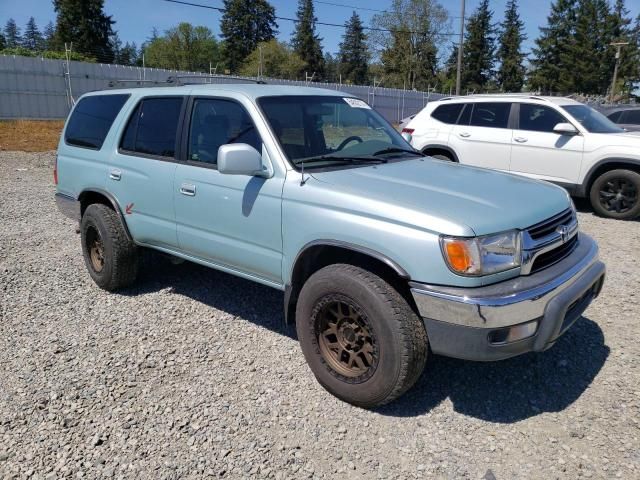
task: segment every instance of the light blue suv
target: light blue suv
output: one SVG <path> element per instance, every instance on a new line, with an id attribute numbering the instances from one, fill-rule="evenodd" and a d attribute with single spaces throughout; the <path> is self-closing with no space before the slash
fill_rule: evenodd
<path id="1" fill-rule="evenodd" d="M 317 380 L 335 396 L 365 408 L 390 402 L 414 385 L 422 371 L 429 352 L 473 360 L 495 360 L 549 348 L 580 316 L 602 288 L 605 272 L 594 240 L 579 231 L 575 210 L 565 190 L 547 183 L 432 159 L 414 150 L 379 114 L 363 101 L 335 91 L 284 86 L 219 84 L 125 89 L 95 92 L 82 96 L 69 116 L 59 145 L 56 169 L 57 203 L 63 212 L 80 222 L 82 248 L 88 272 L 101 289 L 115 290 L 127 287 L 137 278 L 139 249 L 149 248 L 259 282 L 284 292 L 284 319 L 295 323 L 302 350 Z"/>

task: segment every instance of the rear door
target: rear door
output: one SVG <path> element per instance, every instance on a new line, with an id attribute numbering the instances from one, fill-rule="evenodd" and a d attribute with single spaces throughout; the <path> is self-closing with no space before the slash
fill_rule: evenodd
<path id="1" fill-rule="evenodd" d="M 278 173 L 270 178 L 252 176 L 221 174 L 217 168 L 218 147 L 231 143 L 245 143 L 263 153 L 263 159 L 268 163 L 268 157 L 258 130 L 246 108 L 238 101 L 227 98 L 200 97 L 192 99 L 186 119 L 184 147 L 185 159 L 177 168 L 173 193 L 175 203 L 178 238 L 181 251 L 193 256 L 216 264 L 221 268 L 277 284 L 282 283 L 282 239 L 281 220 L 283 175 Z"/>
<path id="2" fill-rule="evenodd" d="M 513 138 L 510 168 L 511 172 L 531 177 L 568 185 L 577 183 L 583 155 L 584 139 L 583 135 L 563 135 L 553 132 L 554 127 L 559 123 L 572 123 L 557 110 L 548 106 L 530 103 L 516 104 L 517 127 L 513 133 Z"/>
<path id="3" fill-rule="evenodd" d="M 108 190 L 113 193 L 122 209 L 129 229 L 134 239 L 139 243 L 171 249 L 175 249 L 178 245 L 177 240 L 173 192 L 174 177 L 177 164 L 176 155 L 182 114 L 185 104 L 185 96 L 154 96 L 141 99 L 130 114 L 123 132 L 119 140 L 117 151 L 112 155 L 107 183 Z"/>
<path id="4" fill-rule="evenodd" d="M 469 102 L 465 107 L 458 120 L 458 124 L 452 128 L 449 137 L 449 144 L 458 156 L 460 163 L 499 170 L 508 171 L 511 153 L 511 147 L 512 131 L 509 126 L 511 106 L 511 102 Z"/>

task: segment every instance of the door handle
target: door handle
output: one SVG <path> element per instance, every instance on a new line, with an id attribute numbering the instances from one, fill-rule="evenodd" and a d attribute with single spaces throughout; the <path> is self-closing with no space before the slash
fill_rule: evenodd
<path id="1" fill-rule="evenodd" d="M 471 136 L 472 135 L 468 132 L 461 132 L 460 131 L 459 136 L 463 138 L 467 138 Z"/>
<path id="2" fill-rule="evenodd" d="M 195 196 L 196 192 L 196 186 L 192 184 L 189 184 L 183 183 L 180 188 L 180 193 L 187 196 Z"/>
<path id="3" fill-rule="evenodd" d="M 112 169 L 109 174 L 109 178 L 113 180 L 117 181 L 121 180 L 122 173 L 121 171 L 116 169 Z"/>
<path id="4" fill-rule="evenodd" d="M 529 140 L 527 138 L 523 137 L 515 137 L 514 140 L 519 143 L 525 143 Z"/>

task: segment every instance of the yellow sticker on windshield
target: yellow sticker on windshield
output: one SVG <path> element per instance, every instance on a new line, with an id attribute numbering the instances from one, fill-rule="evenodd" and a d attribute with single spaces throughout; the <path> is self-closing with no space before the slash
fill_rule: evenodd
<path id="1" fill-rule="evenodd" d="M 342 99 L 353 108 L 358 108 L 371 109 L 371 107 L 365 102 L 359 99 L 355 98 L 346 98 L 346 97 Z"/>

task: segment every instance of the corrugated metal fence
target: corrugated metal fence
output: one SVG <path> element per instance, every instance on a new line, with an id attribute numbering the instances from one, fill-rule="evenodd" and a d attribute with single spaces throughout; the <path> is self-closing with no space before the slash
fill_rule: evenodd
<path id="1" fill-rule="evenodd" d="M 168 70 L 71 61 L 67 67 L 67 61 L 26 57 L 0 55 L 0 119 L 26 118 L 31 119 L 56 119 L 65 118 L 74 99 L 89 91 L 107 88 L 109 81 L 116 80 L 148 80 L 165 81 L 169 76 L 199 74 L 191 72 L 179 72 Z M 313 86 L 339 90 L 352 94 L 368 102 L 390 122 L 396 122 L 421 110 L 429 100 L 441 99 L 442 95 L 423 92 L 378 87 L 312 83 Z M 304 81 L 292 81 L 277 79 L 264 79 L 271 84 L 305 85 Z"/>

